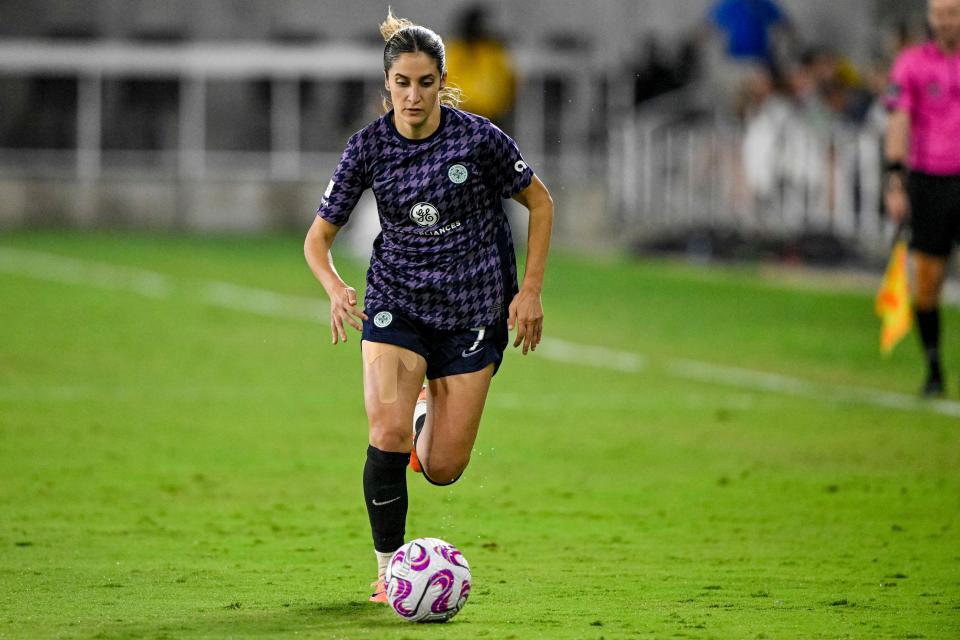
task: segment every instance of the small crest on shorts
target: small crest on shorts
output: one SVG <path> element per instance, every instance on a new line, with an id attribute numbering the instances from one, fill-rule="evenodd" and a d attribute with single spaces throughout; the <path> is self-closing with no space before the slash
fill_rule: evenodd
<path id="1" fill-rule="evenodd" d="M 384 328 L 388 326 L 392 323 L 393 318 L 392 314 L 388 311 L 381 311 L 374 316 L 374 325 L 379 328 Z"/>
<path id="2" fill-rule="evenodd" d="M 448 179 L 455 184 L 459 185 L 465 183 L 469 176 L 469 173 L 466 167 L 462 164 L 457 163 L 450 166 L 448 170 Z"/>

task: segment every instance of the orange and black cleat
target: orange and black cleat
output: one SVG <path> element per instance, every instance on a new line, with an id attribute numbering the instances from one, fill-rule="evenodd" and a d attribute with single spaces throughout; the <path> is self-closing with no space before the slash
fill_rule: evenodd
<path id="1" fill-rule="evenodd" d="M 369 602 L 388 603 L 385 580 L 381 578 L 370 584 L 375 589 L 369 598 Z"/>

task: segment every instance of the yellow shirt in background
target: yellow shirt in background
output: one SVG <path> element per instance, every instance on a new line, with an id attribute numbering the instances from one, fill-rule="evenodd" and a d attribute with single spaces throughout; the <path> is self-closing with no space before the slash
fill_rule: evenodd
<path id="1" fill-rule="evenodd" d="M 500 43 L 492 40 L 474 42 L 454 41 L 446 46 L 446 59 L 448 70 L 448 81 L 462 90 L 464 96 L 463 109 L 496 121 L 511 110 L 515 95 L 515 75 L 508 53 Z"/>

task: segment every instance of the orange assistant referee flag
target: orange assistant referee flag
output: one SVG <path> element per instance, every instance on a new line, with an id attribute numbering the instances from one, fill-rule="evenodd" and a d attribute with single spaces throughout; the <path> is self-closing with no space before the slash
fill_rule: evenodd
<path id="1" fill-rule="evenodd" d="M 877 294 L 875 304 L 875 311 L 882 321 L 880 344 L 881 352 L 887 356 L 912 327 L 912 314 L 907 281 L 907 242 L 899 238 L 895 244 L 880 289 Z"/>

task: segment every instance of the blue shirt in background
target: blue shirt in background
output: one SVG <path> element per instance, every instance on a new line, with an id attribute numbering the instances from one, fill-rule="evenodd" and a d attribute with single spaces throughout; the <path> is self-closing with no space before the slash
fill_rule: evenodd
<path id="1" fill-rule="evenodd" d="M 710 11 L 710 20 L 728 35 L 727 53 L 735 59 L 751 59 L 763 61 L 770 61 L 769 29 L 784 21 L 784 14 L 772 0 L 719 0 Z"/>

